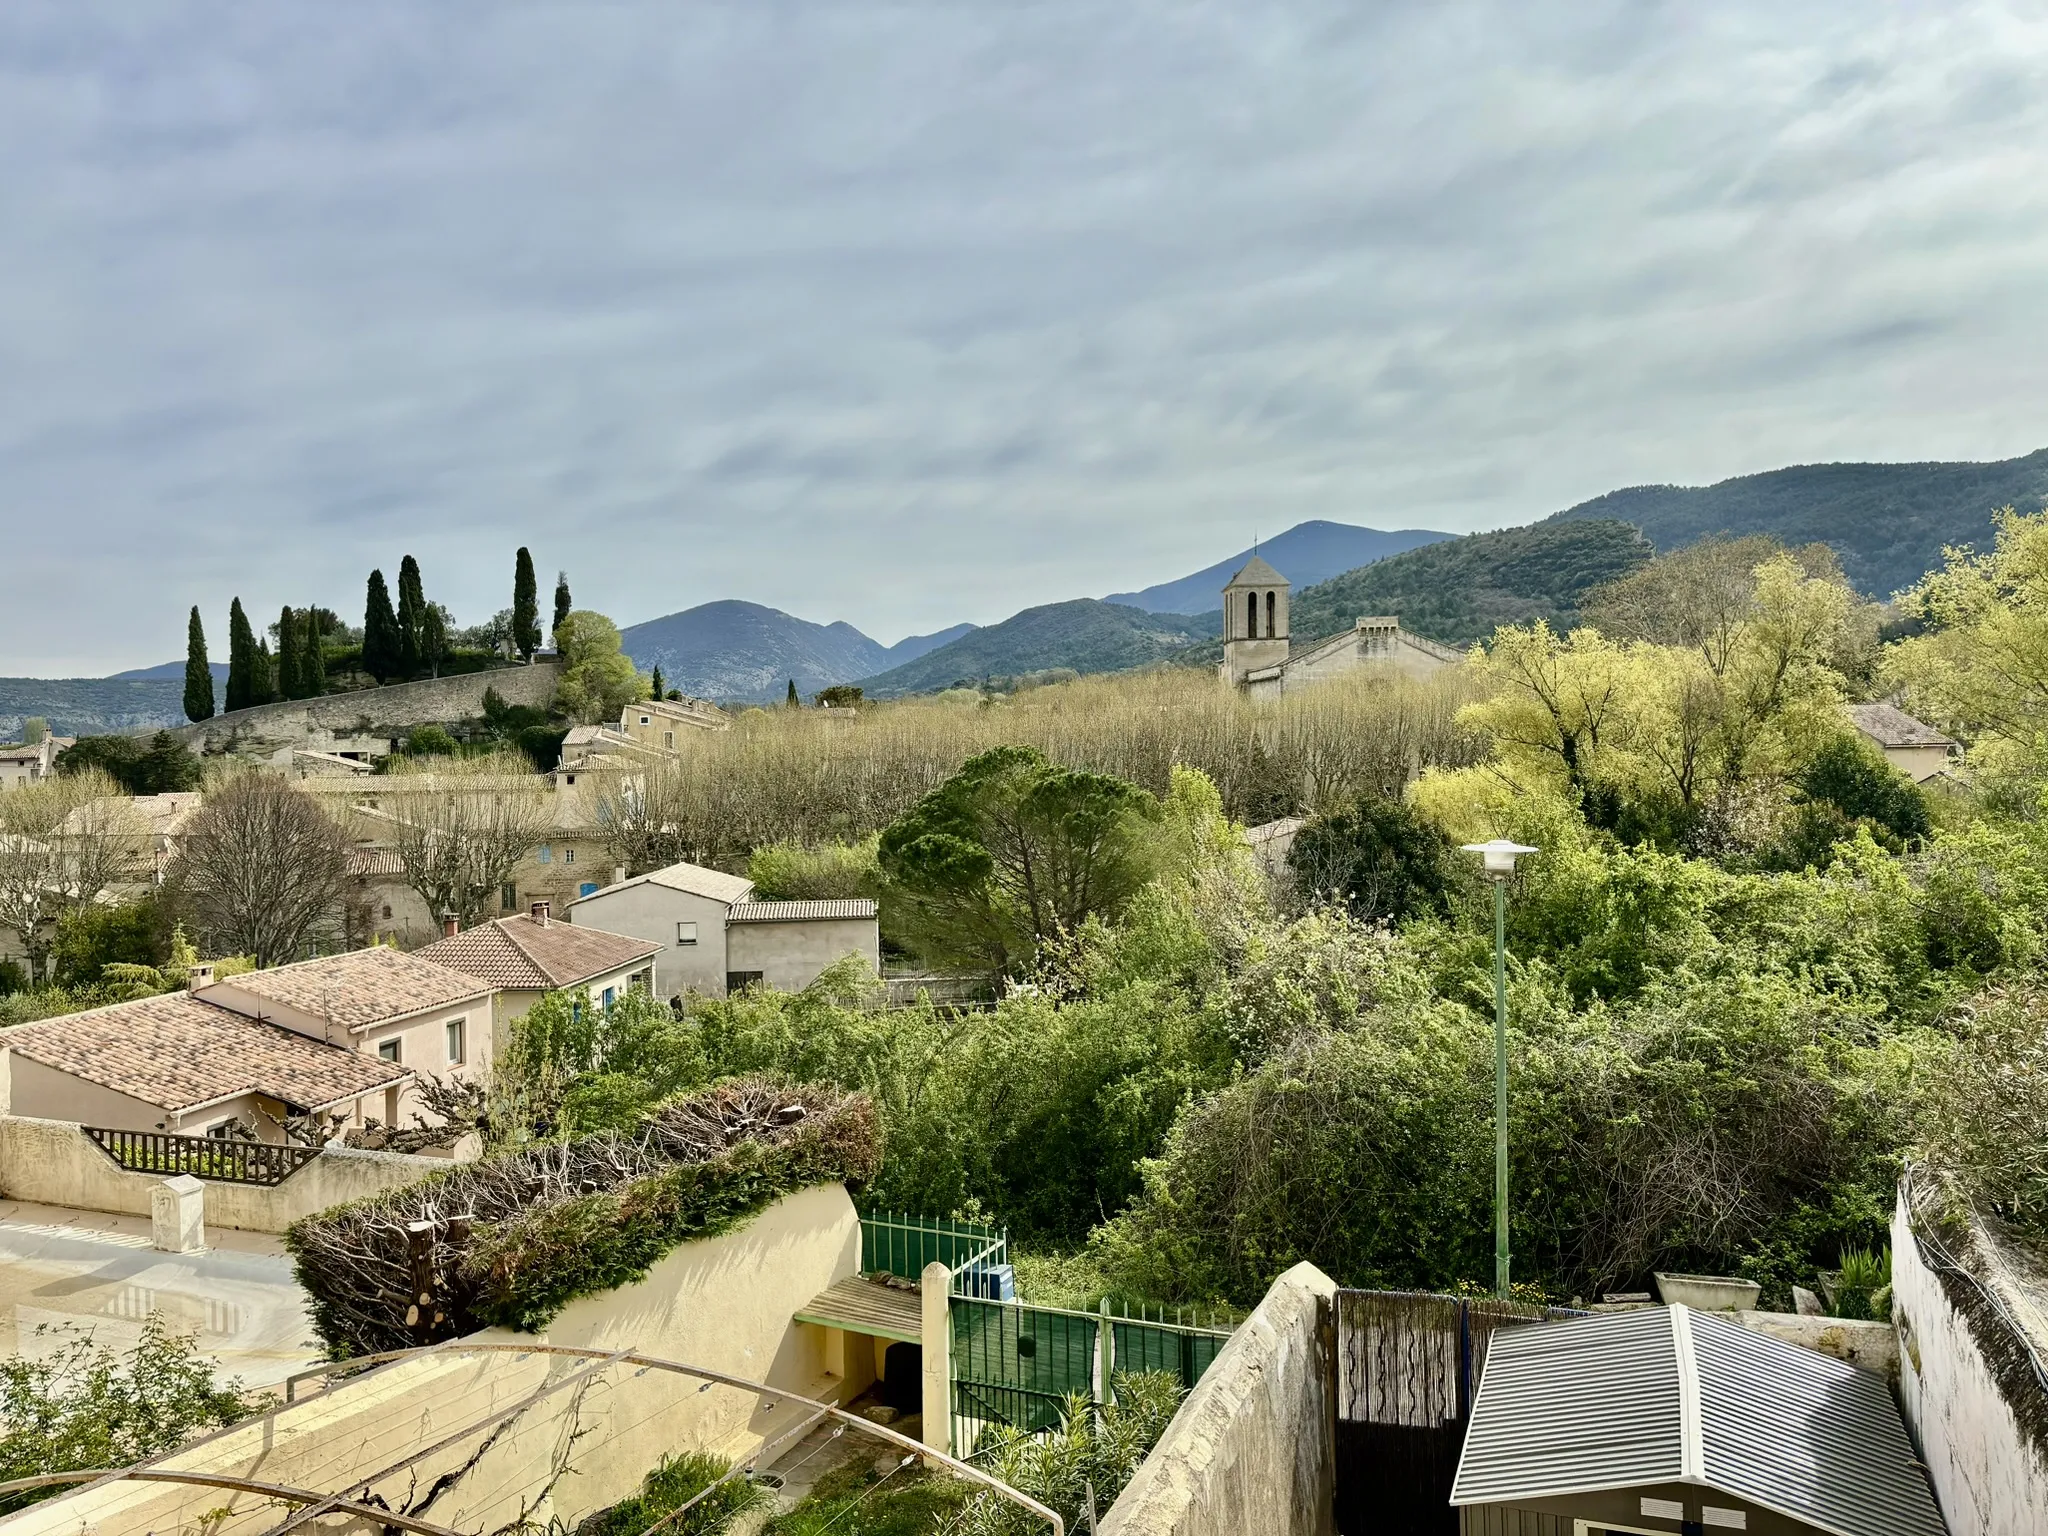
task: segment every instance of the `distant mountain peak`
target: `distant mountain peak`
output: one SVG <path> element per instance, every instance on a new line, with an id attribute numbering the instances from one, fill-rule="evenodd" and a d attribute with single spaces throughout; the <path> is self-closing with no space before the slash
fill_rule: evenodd
<path id="1" fill-rule="evenodd" d="M 1162 613 L 1197 614 L 1220 608 L 1222 590 L 1230 579 L 1253 560 L 1262 560 L 1298 590 L 1389 556 L 1453 537 L 1447 533 L 1415 529 L 1388 531 L 1324 520 L 1310 520 L 1296 525 L 1195 573 L 1134 592 L 1112 594 L 1103 601 Z"/>

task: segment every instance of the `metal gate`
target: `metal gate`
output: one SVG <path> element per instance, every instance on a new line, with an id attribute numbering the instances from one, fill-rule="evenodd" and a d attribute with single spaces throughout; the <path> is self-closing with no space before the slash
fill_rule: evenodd
<path id="1" fill-rule="evenodd" d="M 1335 1516 L 1339 1536 L 1456 1536 L 1459 1521 L 1448 1499 L 1491 1336 L 1499 1329 L 1578 1314 L 1523 1304 L 1412 1293 L 1340 1290 L 1336 1294 Z"/>

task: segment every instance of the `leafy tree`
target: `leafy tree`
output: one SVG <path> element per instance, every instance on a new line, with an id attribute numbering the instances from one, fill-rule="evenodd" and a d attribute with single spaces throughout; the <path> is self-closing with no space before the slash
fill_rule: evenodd
<path id="1" fill-rule="evenodd" d="M 151 739 L 148 747 L 141 757 L 135 793 L 152 795 L 197 790 L 202 782 L 202 768 L 197 758 L 181 739 L 167 730 L 159 730 Z"/>
<path id="2" fill-rule="evenodd" d="M 622 650 L 619 630 L 607 617 L 587 610 L 577 610 L 568 615 L 554 633 L 554 644 L 564 666 L 556 697 L 557 708 L 583 724 L 594 724 L 619 717 L 626 705 L 646 696 L 646 684 Z"/>
<path id="3" fill-rule="evenodd" d="M 452 735 L 441 725 L 429 723 L 413 727 L 408 733 L 404 748 L 407 754 L 414 757 L 433 756 L 454 756 L 458 750 L 458 744 Z"/>
<path id="4" fill-rule="evenodd" d="M 398 622 L 381 569 L 372 571 L 368 580 L 361 659 L 362 668 L 378 683 L 382 684 L 400 675 L 403 663 L 402 651 Z"/>
<path id="5" fill-rule="evenodd" d="M 1452 843 L 1439 827 L 1401 801 L 1365 794 L 1340 811 L 1313 819 L 1297 833 L 1289 850 L 1288 865 L 1310 897 L 1340 897 L 1356 918 L 1399 923 L 1423 914 L 1448 912 L 1458 877 Z"/>
<path id="6" fill-rule="evenodd" d="M 303 623 L 288 604 L 281 610 L 276 629 L 278 641 L 277 664 L 277 691 L 283 698 L 294 699 L 305 697 L 302 659 Z"/>
<path id="7" fill-rule="evenodd" d="M 190 917 L 197 936 L 212 953 L 249 954 L 261 968 L 304 957 L 316 944 L 344 932 L 349 844 L 344 829 L 313 799 L 277 776 L 251 773 L 210 794 L 182 839 L 166 881 L 180 910 Z"/>
<path id="8" fill-rule="evenodd" d="M 109 776 L 122 791 L 136 796 L 196 790 L 203 775 L 199 761 L 182 740 L 167 730 L 157 732 L 146 745 L 135 736 L 103 736 L 83 737 L 59 754 L 56 765 L 59 775 L 77 775 L 97 770 Z"/>
<path id="9" fill-rule="evenodd" d="M 301 641 L 300 664 L 300 697 L 317 698 L 325 695 L 327 679 L 325 651 L 329 626 L 326 621 L 334 616 L 321 609 L 309 608 L 302 611 L 305 629 Z"/>
<path id="10" fill-rule="evenodd" d="M 258 640 L 251 676 L 252 702 L 260 704 L 273 703 L 280 697 L 277 666 L 266 637 Z"/>
<path id="11" fill-rule="evenodd" d="M 230 712 L 249 707 L 261 701 L 264 687 L 258 676 L 259 664 L 254 636 L 238 596 L 231 601 L 229 674 L 226 683 L 225 707 Z"/>
<path id="12" fill-rule="evenodd" d="M 572 601 L 566 572 L 558 572 L 558 578 L 553 597 L 553 614 L 550 633 L 560 628 L 572 610 Z"/>
<path id="13" fill-rule="evenodd" d="M 191 1338 L 172 1331 L 154 1311 L 145 1320 L 135 1345 L 122 1355 L 94 1342 L 92 1334 L 66 1326 L 56 1349 L 37 1358 L 17 1354 L 0 1363 L 0 1480 L 129 1465 L 168 1453 L 204 1431 L 234 1424 L 248 1413 L 235 1379 L 222 1384 Z M 66 1491 L 61 1483 L 11 1494 L 0 1508 L 15 1510 Z"/>
<path id="14" fill-rule="evenodd" d="M 1809 800 L 1829 803 L 1850 819 L 1867 819 L 1897 839 L 1924 838 L 1932 832 L 1932 821 L 1924 793 L 1860 735 L 1845 732 L 1830 740 L 1792 779 Z"/>
<path id="15" fill-rule="evenodd" d="M 1158 852 L 1153 830 L 1160 818 L 1159 802 L 1149 793 L 1116 778 L 1057 767 L 1031 747 L 1001 747 L 980 754 L 883 832 L 878 853 L 892 905 L 914 947 L 932 958 L 968 962 L 1000 974 L 1031 962 L 1045 942 L 1076 930 L 1089 916 L 1114 916 L 1154 873 Z"/>
<path id="16" fill-rule="evenodd" d="M 109 888 L 146 868 L 147 831 L 115 781 L 102 772 L 89 769 L 42 779 L 0 795 L 0 927 L 12 931 L 25 954 L 32 981 L 45 981 L 56 925 L 67 911 L 95 903 Z"/>
<path id="17" fill-rule="evenodd" d="M 529 550 L 522 546 L 516 553 L 514 594 L 511 615 L 511 640 L 522 661 L 530 662 L 541 641 L 538 619 L 537 585 L 532 559 Z"/>
<path id="18" fill-rule="evenodd" d="M 396 614 L 399 672 L 403 679 L 415 678 L 424 665 L 423 629 L 426 607 L 420 570 L 416 559 L 409 554 L 402 558 L 399 577 L 399 593 Z"/>
<path id="19" fill-rule="evenodd" d="M 814 696 L 814 705 L 827 708 L 855 708 L 862 702 L 863 690 L 859 685 L 840 684 L 827 687 Z"/>
<path id="20" fill-rule="evenodd" d="M 871 838 L 857 845 L 832 844 L 809 848 L 781 842 L 757 848 L 750 857 L 746 870 L 760 900 L 807 900 L 876 897 L 879 887 L 878 839 Z"/>
<path id="21" fill-rule="evenodd" d="M 440 665 L 448 658 L 450 617 L 445 607 L 438 603 L 428 603 L 425 607 L 420 627 L 421 659 L 431 676 L 438 677 Z"/>
<path id="22" fill-rule="evenodd" d="M 188 653 L 185 672 L 183 706 L 188 719 L 195 722 L 211 718 L 215 712 L 214 686 L 199 608 L 195 605 L 191 608 L 188 624 Z"/>
<path id="23" fill-rule="evenodd" d="M 28 716 L 23 720 L 22 735 L 23 743 L 27 745 L 37 745 L 49 737 L 50 731 L 48 720 L 40 716 Z"/>
<path id="24" fill-rule="evenodd" d="M 60 920 L 52 957 L 54 981 L 61 987 L 84 988 L 100 986 L 110 965 L 161 967 L 170 957 L 170 933 L 166 913 L 152 895 L 128 904 L 99 904 L 66 912 Z"/>

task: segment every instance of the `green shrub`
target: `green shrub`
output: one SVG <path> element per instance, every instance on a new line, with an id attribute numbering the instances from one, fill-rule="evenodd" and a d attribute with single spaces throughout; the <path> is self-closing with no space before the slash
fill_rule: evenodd
<path id="1" fill-rule="evenodd" d="M 458 751 L 458 744 L 450 732 L 442 725 L 429 723 L 415 726 L 409 731 L 404 744 L 405 753 L 413 757 L 436 756 L 454 756 Z"/>
<path id="2" fill-rule="evenodd" d="M 1446 913 L 1461 873 L 1449 837 L 1403 801 L 1364 794 L 1339 811 L 1313 819 L 1296 834 L 1289 851 L 1288 865 L 1309 899 L 1342 899 L 1356 918 L 1399 923 L 1421 915 Z"/>
<path id="3" fill-rule="evenodd" d="M 883 1460 L 879 1455 L 872 1462 L 863 1457 L 850 1460 L 822 1475 L 813 1489 L 790 1510 L 770 1521 L 761 1536 L 931 1536 L 945 1527 L 972 1495 L 969 1485 L 942 1472 L 927 1471 L 911 1456 L 909 1464 L 878 1472 Z"/>
<path id="4" fill-rule="evenodd" d="M 731 1461 L 702 1451 L 673 1456 L 665 1456 L 636 1494 L 585 1519 L 576 1526 L 573 1536 L 638 1536 L 659 1524 L 677 1536 L 706 1536 L 725 1529 L 738 1514 L 759 1504 L 764 1496 L 761 1488 L 744 1476 L 722 1483 L 717 1492 L 676 1520 L 669 1519 L 675 1511 L 730 1472 Z"/>

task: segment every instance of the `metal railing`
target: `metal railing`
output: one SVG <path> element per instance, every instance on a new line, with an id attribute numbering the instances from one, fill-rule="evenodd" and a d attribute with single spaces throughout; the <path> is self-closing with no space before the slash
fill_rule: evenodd
<path id="1" fill-rule="evenodd" d="M 166 1175 L 188 1175 L 212 1181 L 275 1186 L 319 1156 L 321 1149 L 292 1144 L 277 1144 L 85 1126 L 81 1130 L 123 1170 Z"/>
<path id="2" fill-rule="evenodd" d="M 993 1266 L 1007 1262 L 1007 1235 L 991 1225 L 948 1218 L 929 1218 L 900 1213 L 877 1213 L 860 1217 L 862 1249 L 861 1273 L 886 1274 L 909 1280 L 921 1279 L 924 1267 L 933 1262 L 944 1263 L 954 1276 L 954 1292 L 960 1292 L 961 1276 L 973 1266 Z"/>

